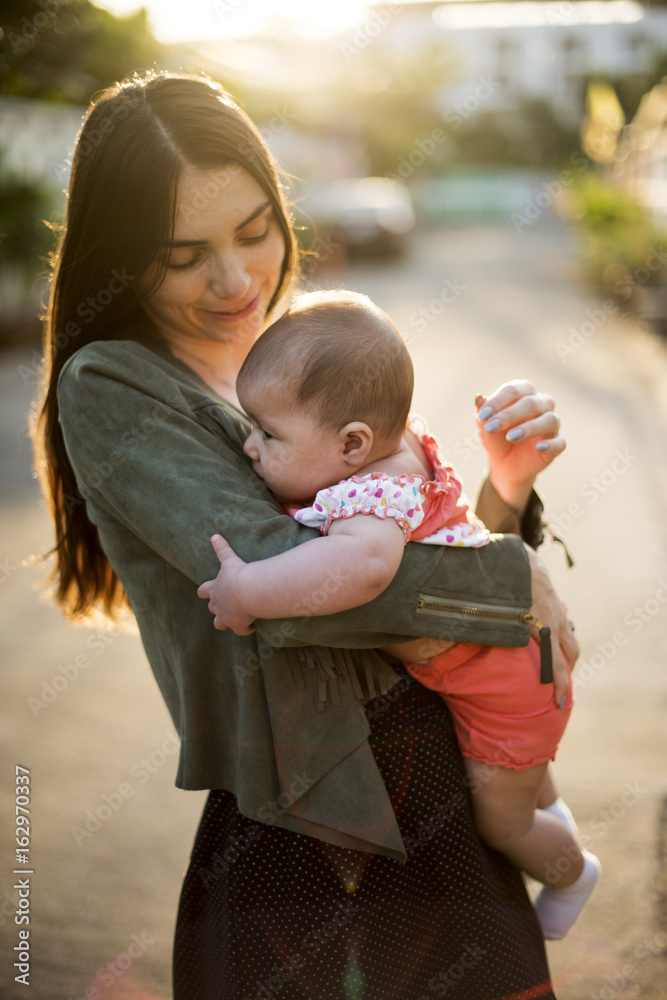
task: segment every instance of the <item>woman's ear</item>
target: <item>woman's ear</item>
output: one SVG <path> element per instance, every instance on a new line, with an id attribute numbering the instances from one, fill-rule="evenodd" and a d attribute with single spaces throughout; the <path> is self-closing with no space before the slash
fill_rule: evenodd
<path id="1" fill-rule="evenodd" d="M 345 463 L 354 468 L 360 468 L 369 461 L 373 445 L 373 433 L 371 429 L 366 423 L 359 421 L 354 421 L 345 425 L 339 432 L 339 440 L 342 447 L 342 458 Z"/>

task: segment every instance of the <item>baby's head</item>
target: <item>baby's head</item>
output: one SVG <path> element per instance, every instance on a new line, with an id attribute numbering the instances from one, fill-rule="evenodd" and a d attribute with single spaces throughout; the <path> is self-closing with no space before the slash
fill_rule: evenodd
<path id="1" fill-rule="evenodd" d="M 301 295 L 293 306 L 257 340 L 242 367 L 237 380 L 238 398 L 255 425 L 243 448 L 253 461 L 253 466 L 279 499 L 302 500 L 311 498 L 317 491 L 354 474 L 364 466 L 391 453 L 399 446 L 408 415 L 413 391 L 413 367 L 406 347 L 395 325 L 367 296 L 347 291 L 322 291 Z"/>

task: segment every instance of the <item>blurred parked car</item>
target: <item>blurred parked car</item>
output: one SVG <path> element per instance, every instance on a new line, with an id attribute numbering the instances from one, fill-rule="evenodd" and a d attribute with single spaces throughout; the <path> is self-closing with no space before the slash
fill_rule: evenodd
<path id="1" fill-rule="evenodd" d="M 415 225 L 415 215 L 410 195 L 406 187 L 399 182 L 383 177 L 365 177 L 338 181 L 312 192 L 303 204 L 303 208 L 314 221 L 321 238 L 328 236 L 339 241 L 348 253 L 362 252 L 383 255 L 397 254 L 405 248 L 408 235 Z"/>

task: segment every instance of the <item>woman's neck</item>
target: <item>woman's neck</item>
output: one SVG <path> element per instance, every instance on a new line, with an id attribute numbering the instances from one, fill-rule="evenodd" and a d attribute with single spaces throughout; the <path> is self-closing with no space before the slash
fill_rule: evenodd
<path id="1" fill-rule="evenodd" d="M 235 389 L 238 373 L 253 343 L 221 343 L 184 337 L 171 337 L 166 341 L 172 353 L 193 369 L 214 392 L 242 410 Z"/>

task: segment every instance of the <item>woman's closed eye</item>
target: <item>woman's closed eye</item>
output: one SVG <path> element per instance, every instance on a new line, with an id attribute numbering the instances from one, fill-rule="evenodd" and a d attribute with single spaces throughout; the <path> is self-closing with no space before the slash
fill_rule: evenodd
<path id="1" fill-rule="evenodd" d="M 250 245 L 260 243 L 268 237 L 271 227 L 265 218 L 258 220 L 254 220 L 254 232 L 252 227 L 249 225 L 243 235 L 239 235 L 239 242 L 243 245 Z M 204 257 L 203 253 L 197 252 L 193 257 L 186 261 L 180 262 L 170 260 L 168 265 L 170 269 L 180 271 L 186 270 L 198 264 Z M 259 221 L 260 225 L 256 226 Z M 257 229 L 261 229 L 258 233 Z"/>
<path id="2" fill-rule="evenodd" d="M 192 267 L 198 263 L 202 258 L 202 254 L 198 252 L 195 256 L 188 261 L 183 263 L 174 263 L 170 261 L 168 265 L 170 269 L 175 270 L 185 270 Z"/>
<path id="3" fill-rule="evenodd" d="M 270 227 L 266 225 L 263 232 L 257 235 L 247 235 L 240 238 L 242 244 L 251 244 L 258 243 L 262 241 L 268 236 Z"/>
<path id="4" fill-rule="evenodd" d="M 272 208 L 268 207 L 265 211 L 256 218 L 251 220 L 244 228 L 239 231 L 238 236 L 239 242 L 243 245 L 259 243 L 268 237 L 271 227 L 273 216 Z"/>

